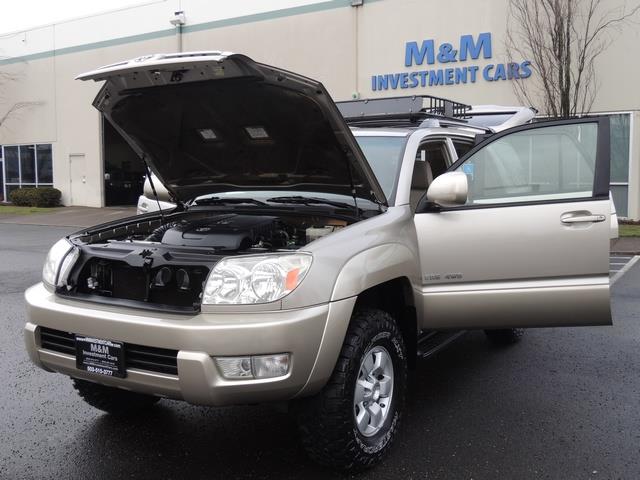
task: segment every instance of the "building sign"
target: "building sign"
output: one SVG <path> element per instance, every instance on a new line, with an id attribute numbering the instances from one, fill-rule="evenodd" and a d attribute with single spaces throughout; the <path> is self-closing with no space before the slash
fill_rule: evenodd
<path id="1" fill-rule="evenodd" d="M 492 35 L 488 32 L 476 35 L 461 35 L 457 44 L 449 43 L 438 44 L 432 39 L 424 40 L 420 43 L 413 41 L 405 43 L 404 67 L 414 67 L 413 71 L 371 75 L 371 86 L 373 91 L 421 88 L 445 85 L 452 85 L 472 83 L 479 81 L 494 82 L 529 78 L 532 73 L 530 61 L 526 60 L 520 62 L 498 63 L 490 63 L 481 67 L 473 64 L 473 60 L 492 58 Z M 418 71 L 417 66 L 423 67 Z"/>

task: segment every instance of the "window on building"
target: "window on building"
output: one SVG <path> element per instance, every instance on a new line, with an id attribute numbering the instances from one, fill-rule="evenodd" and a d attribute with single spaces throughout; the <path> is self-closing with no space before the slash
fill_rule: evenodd
<path id="1" fill-rule="evenodd" d="M 52 148 L 51 144 L 28 144 L 24 145 L 0 146 L 0 196 L 7 200 L 11 191 L 24 187 L 37 187 L 52 186 L 53 182 L 52 172 L 53 168 Z"/>
<path id="2" fill-rule="evenodd" d="M 20 182 L 19 165 L 19 147 L 15 146 L 8 147 L 3 147 L 4 152 L 3 156 L 5 160 L 5 180 L 6 184 L 15 184 Z"/>
<path id="3" fill-rule="evenodd" d="M 24 185 L 36 185 L 35 164 L 35 145 L 24 145 L 19 147 L 20 163 L 20 171 L 21 183 Z"/>
<path id="4" fill-rule="evenodd" d="M 610 183 L 610 187 L 618 215 L 625 218 L 628 214 L 628 181 L 630 153 L 630 127 L 631 119 L 629 114 L 614 114 L 610 116 L 610 146 L 611 164 L 610 168 L 611 174 Z"/>
<path id="5" fill-rule="evenodd" d="M 52 170 L 53 172 L 52 151 L 52 146 L 49 144 L 36 145 L 37 163 L 37 179 L 39 184 L 51 184 L 53 181 Z"/>
<path id="6" fill-rule="evenodd" d="M 610 188 L 618 216 L 623 217 L 628 217 L 628 196 L 629 184 L 628 180 L 630 156 L 630 146 L 631 116 L 629 113 L 608 114 L 610 121 Z"/>

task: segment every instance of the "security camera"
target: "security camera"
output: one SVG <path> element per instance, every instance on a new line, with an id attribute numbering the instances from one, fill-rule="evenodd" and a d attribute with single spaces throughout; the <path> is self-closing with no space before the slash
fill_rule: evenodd
<path id="1" fill-rule="evenodd" d="M 170 23 L 174 26 L 181 26 L 185 24 L 186 22 L 184 11 L 175 11 L 172 19 L 170 19 Z"/>

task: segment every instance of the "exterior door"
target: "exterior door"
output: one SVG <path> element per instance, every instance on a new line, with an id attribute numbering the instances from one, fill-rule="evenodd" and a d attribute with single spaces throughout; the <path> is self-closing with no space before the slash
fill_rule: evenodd
<path id="1" fill-rule="evenodd" d="M 70 182 L 70 205 L 86 205 L 86 169 L 85 154 L 69 154 Z"/>
<path id="2" fill-rule="evenodd" d="M 449 171 L 461 171 L 467 174 L 469 193 L 466 204 L 450 208 L 432 209 L 415 215 L 414 220 L 419 245 L 422 274 L 423 328 L 496 328 L 610 324 L 608 261 L 610 212 L 609 193 L 609 126 L 606 117 L 574 120 L 543 122 L 510 129 L 490 137 L 452 165 Z"/>

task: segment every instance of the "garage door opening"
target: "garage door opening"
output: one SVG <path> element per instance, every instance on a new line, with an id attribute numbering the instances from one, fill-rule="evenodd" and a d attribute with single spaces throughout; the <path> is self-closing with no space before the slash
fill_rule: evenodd
<path id="1" fill-rule="evenodd" d="M 104 180 L 105 206 L 118 206 L 137 205 L 138 196 L 142 194 L 145 174 L 144 164 L 122 137 L 107 120 L 103 118 Z"/>

